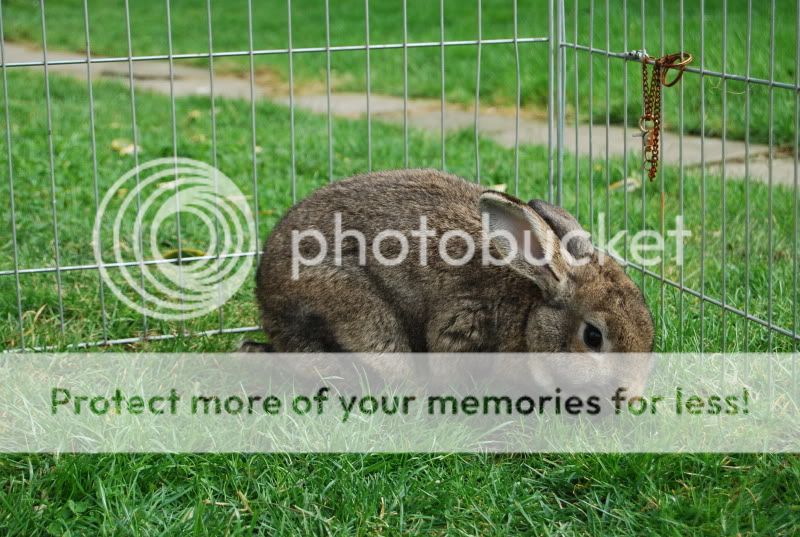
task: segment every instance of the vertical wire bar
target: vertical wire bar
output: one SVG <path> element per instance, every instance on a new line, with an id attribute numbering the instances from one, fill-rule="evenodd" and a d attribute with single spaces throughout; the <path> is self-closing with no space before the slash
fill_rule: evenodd
<path id="1" fill-rule="evenodd" d="M 748 0 L 747 7 L 746 40 L 746 51 L 745 55 L 746 69 L 745 96 L 745 176 L 744 180 L 745 194 L 745 284 L 745 298 L 744 311 L 745 319 L 749 315 L 750 301 L 750 232 L 750 112 L 751 85 L 749 81 L 751 72 L 752 28 L 752 0 Z M 744 329 L 744 346 L 745 352 L 749 352 L 750 347 L 749 336 L 749 322 L 745 322 Z"/>
<path id="2" fill-rule="evenodd" d="M 665 318 L 665 290 L 666 286 L 665 277 L 665 255 L 662 251 L 660 267 L 660 280 L 659 293 L 661 336 L 661 350 L 664 350 L 664 342 L 666 338 L 667 330 Z M 662 154 L 661 158 L 662 164 L 659 168 L 660 212 L 659 210 L 660 230 L 662 240 L 666 236 L 665 229 L 665 193 L 664 170 L 664 159 Z M 660 54 L 663 58 L 665 54 L 665 38 L 664 21 L 665 17 L 664 4 L 664 0 L 660 0 L 660 11 L 659 15 L 660 35 Z M 659 130 L 660 139 L 663 140 L 664 121 L 660 121 Z M 663 92 L 660 92 L 660 109 L 663 110 L 664 106 Z"/>
<path id="3" fill-rule="evenodd" d="M 705 28 L 705 0 L 700 0 L 700 84 L 700 98 L 701 170 L 701 238 L 700 283 L 701 292 L 700 309 L 700 353 L 704 352 L 705 348 L 705 260 L 706 236 L 706 177 L 705 154 L 705 80 L 704 76 L 705 66 L 705 42 L 704 38 Z"/>
<path id="4" fill-rule="evenodd" d="M 12 154 L 12 144 L 10 110 L 6 61 L 5 56 L 4 24 L 2 11 L 2 6 L 0 2 L 0 61 L 2 67 L 4 108 L 8 169 L 10 224 L 11 233 L 17 307 L 20 342 L 19 349 L 25 349 L 25 336 L 22 306 L 22 297 L 19 273 L 19 251 L 17 237 L 13 163 Z"/>
<path id="5" fill-rule="evenodd" d="M 595 224 L 594 213 L 593 154 L 593 89 L 594 62 L 592 54 L 590 51 L 587 55 L 589 63 L 589 90 L 588 95 L 589 103 L 589 107 L 588 156 L 588 161 L 589 201 L 589 211 L 590 235 L 594 236 L 594 228 Z M 589 45 L 590 49 L 594 49 L 594 30 L 595 8 L 595 0 L 590 0 L 589 30 Z"/>
<path id="6" fill-rule="evenodd" d="M 553 130 L 554 112 L 554 92 L 555 92 L 554 79 L 555 48 L 554 2 L 559 0 L 550 0 L 548 3 L 548 28 L 549 32 L 548 43 L 548 202 L 553 202 L 554 172 L 553 166 L 554 162 Z"/>
<path id="7" fill-rule="evenodd" d="M 370 46 L 369 11 L 369 0 L 365 0 L 365 43 L 366 47 L 365 51 L 366 55 L 366 104 L 367 126 L 367 171 L 372 172 L 372 133 L 371 102 L 371 69 Z"/>
<path id="8" fill-rule="evenodd" d="M 446 172 L 446 100 L 445 45 L 444 6 L 444 0 L 440 0 L 439 6 L 440 24 L 440 57 L 441 79 L 441 123 L 440 127 L 441 145 L 441 169 Z"/>
<path id="9" fill-rule="evenodd" d="M 558 5 L 558 33 L 557 50 L 558 58 L 557 62 L 558 102 L 558 126 L 557 130 L 558 164 L 557 205 L 563 205 L 563 187 L 564 165 L 564 131 L 566 99 L 566 73 L 565 69 L 566 61 L 566 48 L 563 46 L 565 33 L 565 23 L 564 0 L 559 0 Z"/>
<path id="10" fill-rule="evenodd" d="M 794 128 L 795 126 L 794 147 L 793 188 L 793 280 L 792 313 L 793 322 L 792 327 L 793 338 L 792 349 L 794 354 L 792 358 L 792 370 L 793 388 L 797 393 L 798 383 L 798 359 L 797 355 L 798 345 L 798 306 L 797 302 L 798 296 L 798 189 L 800 150 L 800 92 L 795 92 Z M 796 13 L 795 81 L 795 85 L 800 87 L 800 0 L 795 5 Z"/>
<path id="11" fill-rule="evenodd" d="M 577 46 L 574 49 L 574 89 L 575 93 L 574 100 L 574 112 L 575 116 L 574 120 L 575 130 L 575 150 L 574 154 L 575 164 L 575 218 L 579 220 L 580 208 L 580 187 L 579 140 L 579 80 L 579 52 Z M 575 46 L 579 44 L 578 38 L 579 34 L 579 0 L 574 0 L 574 21 L 573 38 Z"/>
<path id="12" fill-rule="evenodd" d="M 207 25 L 209 60 L 209 84 L 211 127 L 211 151 L 212 163 L 215 171 L 214 180 L 215 195 L 219 196 L 219 191 L 218 178 L 216 172 L 218 168 L 216 119 L 215 89 L 214 82 L 214 62 L 211 0 L 206 0 L 207 16 Z M 219 306 L 218 311 L 219 328 L 221 331 L 224 327 L 224 317 L 223 308 Z M 218 295 L 219 303 L 222 304 L 223 297 L 222 290 L 222 284 L 218 281 Z M 215 264 L 218 271 L 220 267 L 219 251 L 216 257 Z M 218 223 L 215 219 L 215 232 L 219 237 L 219 228 Z M 256 248 L 260 249 L 262 245 L 258 244 Z"/>
<path id="13" fill-rule="evenodd" d="M 333 173 L 333 126 L 331 102 L 331 51 L 330 28 L 330 17 L 329 0 L 325 0 L 324 6 L 325 10 L 325 24 L 326 46 L 326 82 L 327 116 L 328 155 L 328 176 L 329 182 L 333 182 L 334 178 Z"/>
<path id="14" fill-rule="evenodd" d="M 798 287 L 798 190 L 800 150 L 800 92 L 795 92 L 795 119 L 794 154 L 793 181 L 793 296 L 792 300 L 793 334 L 793 352 L 797 353 L 798 345 L 798 297 L 797 293 Z M 800 0 L 796 4 L 796 38 L 795 61 L 795 85 L 800 87 Z M 797 384 L 797 356 L 793 356 L 793 376 L 795 387 Z"/>
<path id="15" fill-rule="evenodd" d="M 770 37 L 769 52 L 770 56 L 769 75 L 770 85 L 768 89 L 769 100 L 768 113 L 768 136 L 769 142 L 768 165 L 768 260 L 768 268 L 768 351 L 773 352 L 773 272 L 772 268 L 773 252 L 773 226 L 772 222 L 773 210 L 773 158 L 774 136 L 774 103 L 775 59 L 775 0 L 771 0 L 770 17 Z"/>
<path id="16" fill-rule="evenodd" d="M 628 178 L 629 174 L 628 165 L 628 68 L 628 62 L 624 60 L 623 65 L 623 182 L 623 206 L 624 220 L 623 253 L 626 264 L 628 260 L 628 230 L 629 226 L 628 213 Z M 622 6 L 623 12 L 623 50 L 628 52 L 628 5 L 627 0 L 623 0 Z"/>
<path id="17" fill-rule="evenodd" d="M 254 219 L 257 249 L 255 259 L 256 266 L 259 263 L 261 244 L 260 238 L 259 211 L 259 197 L 257 167 L 257 159 L 256 114 L 256 99 L 255 84 L 254 61 L 253 18 L 252 0 L 248 0 L 248 24 L 249 68 L 251 135 L 252 174 L 254 205 Z"/>
<path id="18" fill-rule="evenodd" d="M 135 177 L 137 188 L 136 200 L 137 214 L 141 208 L 139 162 L 139 137 L 137 125 L 136 112 L 135 89 L 133 71 L 133 62 L 132 39 L 129 0 L 124 0 L 128 62 L 128 73 L 129 91 L 131 114 L 131 124 L 133 143 L 133 151 L 135 170 Z M 149 324 L 145 306 L 145 298 L 142 294 L 143 318 L 143 339 L 147 340 Z M 144 260 L 140 259 L 138 264 L 139 268 L 140 281 L 140 285 L 143 290 L 145 289 L 144 269 Z M 141 229 L 140 227 L 137 238 L 140 249 L 143 242 Z"/>
<path id="19" fill-rule="evenodd" d="M 291 182 L 291 192 L 293 205 L 297 200 L 296 167 L 295 121 L 293 62 L 294 55 L 293 50 L 292 23 L 292 0 L 287 0 L 287 26 L 289 79 L 289 102 L 290 128 Z"/>
<path id="20" fill-rule="evenodd" d="M 44 0 L 40 0 L 41 18 L 41 26 L 43 49 L 44 73 L 46 108 L 48 136 L 49 173 L 50 183 L 50 195 L 54 242 L 54 250 L 56 265 L 56 276 L 61 336 L 65 336 L 65 329 L 63 299 L 63 291 L 61 273 L 60 243 L 58 229 L 56 188 L 55 177 L 54 148 L 52 118 L 52 107 L 49 80 L 48 60 L 45 12 Z"/>
<path id="21" fill-rule="evenodd" d="M 609 0 L 605 0 L 605 45 L 606 73 L 605 96 L 606 114 L 605 137 L 605 164 L 606 186 L 606 201 L 605 205 L 606 219 L 606 245 L 610 242 L 612 222 L 610 208 L 610 157 L 609 153 L 610 135 L 610 81 L 611 77 L 610 70 L 610 11 Z"/>
<path id="22" fill-rule="evenodd" d="M 83 0 L 83 6 L 85 41 L 87 65 L 87 82 L 88 98 L 89 126 L 91 145 L 93 180 L 93 190 L 95 203 L 96 215 L 98 213 L 100 201 L 99 193 L 96 137 L 94 105 L 91 64 L 91 48 L 88 0 Z M 103 343 L 108 343 L 108 325 L 104 286 L 102 275 L 98 270 L 98 287 L 101 310 L 101 319 L 102 325 Z M 97 249 L 102 250 L 99 244 Z"/>
<path id="23" fill-rule="evenodd" d="M 403 45 L 402 49 L 403 53 L 403 148 L 404 168 L 409 168 L 409 150 L 408 127 L 408 33 L 407 10 L 407 0 L 403 0 L 402 5 L 403 31 Z"/>
<path id="24" fill-rule="evenodd" d="M 474 133 L 475 155 L 476 179 L 476 183 L 480 184 L 481 178 L 479 128 L 480 130 L 480 93 L 481 71 L 482 41 L 482 4 L 481 0 L 477 0 L 477 47 L 476 70 L 475 110 L 474 113 Z"/>
<path id="25" fill-rule="evenodd" d="M 514 159 L 514 192 L 515 196 L 519 196 L 519 163 L 520 159 L 519 150 L 519 137 L 520 117 L 521 95 L 521 80 L 520 59 L 518 37 L 518 0 L 513 0 L 513 34 L 514 42 L 516 94 L 515 105 L 515 124 Z"/>
<path id="26" fill-rule="evenodd" d="M 182 236 L 180 212 L 181 212 L 180 193 L 178 182 L 177 157 L 178 159 L 177 144 L 177 131 L 176 106 L 174 88 L 174 70 L 173 49 L 171 15 L 171 0 L 165 0 L 167 29 L 168 53 L 168 64 L 170 95 L 170 108 L 172 127 L 172 142 L 174 173 L 174 183 L 176 210 L 176 231 L 178 248 L 177 257 L 178 267 L 179 285 L 183 289 Z M 185 336 L 185 319 L 180 319 L 181 334 Z M 183 296 L 179 293 L 179 302 L 183 305 Z"/>
<path id="27" fill-rule="evenodd" d="M 679 154 L 678 158 L 679 170 L 679 192 L 680 218 L 683 219 L 685 211 L 684 184 L 683 150 L 684 128 L 684 85 L 682 81 L 679 84 Z M 679 335 L 678 339 L 679 343 L 678 351 L 683 353 L 684 347 L 684 330 L 685 326 L 684 313 L 684 286 L 685 284 L 684 263 L 682 258 L 679 265 Z M 680 26 L 679 33 L 680 51 L 685 50 L 684 43 L 685 36 L 684 31 L 685 22 L 684 0 L 680 0 L 679 10 Z M 684 240 L 681 238 L 676 238 L 676 240 Z"/>
<path id="28" fill-rule="evenodd" d="M 645 173 L 644 165 L 640 169 L 641 183 L 641 230 L 646 229 L 646 190 L 648 182 Z M 645 0 L 642 0 L 640 5 L 641 23 L 641 34 L 642 50 L 646 52 L 646 19 Z M 644 264 L 641 265 L 641 278 L 642 292 L 645 293 L 646 275 Z M 644 136 L 642 139 L 642 161 L 644 158 Z M 642 105 L 644 108 L 644 100 L 645 96 L 643 94 L 643 101 Z"/>
<path id="29" fill-rule="evenodd" d="M 727 27 L 728 17 L 727 0 L 722 0 L 722 72 L 723 76 L 721 84 L 722 90 L 722 128 L 721 151 L 722 155 L 721 170 L 721 195 L 722 211 L 721 234 L 721 266 L 722 270 L 721 297 L 722 310 L 721 315 L 721 351 L 726 353 L 727 324 L 726 307 L 727 277 L 726 252 L 726 210 L 727 205 L 726 192 L 726 148 L 727 126 L 727 79 L 725 75 L 727 71 Z"/>

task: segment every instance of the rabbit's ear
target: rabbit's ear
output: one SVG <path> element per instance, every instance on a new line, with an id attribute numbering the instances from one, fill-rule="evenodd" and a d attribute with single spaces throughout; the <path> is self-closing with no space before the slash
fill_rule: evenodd
<path id="1" fill-rule="evenodd" d="M 484 235 L 483 240 L 488 240 L 497 250 L 511 268 L 534 281 L 543 292 L 552 298 L 562 299 L 570 286 L 568 275 L 570 268 L 564 261 L 561 254 L 561 244 L 556 234 L 542 217 L 530 207 L 516 198 L 495 191 L 487 191 L 481 195 L 479 204 L 483 222 Z"/>
<path id="2" fill-rule="evenodd" d="M 539 215 L 544 219 L 562 242 L 569 253 L 576 258 L 582 258 L 591 256 L 594 252 L 594 248 L 591 242 L 589 233 L 585 231 L 574 217 L 562 208 L 539 199 L 535 199 L 528 202 L 528 205 Z"/>

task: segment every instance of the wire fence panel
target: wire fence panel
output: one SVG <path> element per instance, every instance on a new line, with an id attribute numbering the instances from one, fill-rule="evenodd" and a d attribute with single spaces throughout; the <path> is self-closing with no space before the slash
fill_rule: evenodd
<path id="1" fill-rule="evenodd" d="M 55 349 L 176 339 L 174 349 L 201 349 L 198 337 L 229 333 L 218 345 L 230 346 L 239 333 L 259 330 L 251 276 L 226 304 L 193 319 L 167 320 L 146 313 L 154 301 L 147 295 L 118 296 L 104 278 L 153 293 L 159 289 L 150 272 L 170 272 L 184 287 L 198 265 L 209 262 L 220 272 L 229 261 L 257 263 L 263 239 L 290 206 L 324 184 L 358 173 L 397 167 L 436 167 L 523 197 L 552 199 L 577 216 L 601 248 L 618 253 L 643 290 L 656 320 L 658 351 L 796 351 L 798 343 L 798 125 L 800 121 L 800 8 L 798 0 L 609 1 L 603 0 L 477 0 L 470 2 L 402 0 L 396 6 L 362 0 L 297 6 L 290 0 L 206 2 L 197 8 L 165 0 L 116 6 L 81 1 L 80 10 L 42 0 L 34 4 L 0 3 L 4 173 L 0 196 L 6 206 L 0 249 L 0 345 L 5 349 Z M 178 180 L 179 164 L 158 188 L 172 193 L 175 212 L 154 235 L 131 217 L 132 239 L 120 239 L 109 226 L 93 234 L 93 221 L 118 176 L 158 157 L 190 157 L 224 171 L 240 192 L 229 200 L 246 204 L 254 220 L 256 247 L 209 245 L 208 236 L 221 236 L 224 227 L 191 214 L 191 189 Z M 653 182 L 642 165 L 642 146 L 651 139 L 639 129 L 644 102 L 641 60 L 678 52 L 694 55 L 678 84 L 659 93 L 661 162 Z M 660 231 L 666 252 L 653 265 L 633 256 L 635 232 Z M 137 214 L 150 206 L 143 190 L 149 178 L 136 172 L 109 203 L 119 205 L 127 198 Z M 674 262 L 679 240 L 669 235 L 679 220 L 690 234 L 682 241 L 682 263 Z M 96 260 L 92 252 L 120 248 L 124 255 Z M 223 196 L 224 180 L 214 175 L 210 189 Z M 175 307 L 191 308 L 195 300 L 181 295 Z M 221 300 L 226 287 L 213 284 Z"/>
<path id="2" fill-rule="evenodd" d="M 598 10 L 593 3 L 567 2 L 575 29 L 587 24 L 586 31 L 575 30 L 559 46 L 576 51 L 566 69 L 574 70 L 575 84 L 566 91 L 572 93 L 574 128 L 602 117 L 608 132 L 615 119 L 626 126 L 638 118 L 642 101 L 638 95 L 641 50 L 653 57 L 680 51 L 692 52 L 694 59 L 677 87 L 663 90 L 663 138 L 675 134 L 675 148 L 667 141 L 656 182 L 629 175 L 640 166 L 641 150 L 625 135 L 619 156 L 607 153 L 614 144 L 606 138 L 604 159 L 599 163 L 592 147 L 594 129 L 588 128 L 589 151 L 588 160 L 589 220 L 595 222 L 593 211 L 604 211 L 611 224 L 605 230 L 665 229 L 675 215 L 682 215 L 693 235 L 686 244 L 686 260 L 679 266 L 672 265 L 665 255 L 657 266 L 645 267 L 626 257 L 631 267 L 641 269 L 645 289 L 658 322 L 661 347 L 673 350 L 796 350 L 796 257 L 797 195 L 794 178 L 797 126 L 781 126 L 777 111 L 779 107 L 794 120 L 797 95 L 797 2 L 771 2 L 754 7 L 752 2 L 723 0 L 688 6 L 681 2 L 637 3 Z M 758 69 L 754 69 L 754 34 L 757 30 L 767 45 L 758 50 Z M 641 195 L 637 208 L 627 202 L 632 182 Z M 570 149 L 577 155 L 584 154 L 577 131 Z M 604 206 L 593 197 L 593 189 L 605 189 Z M 603 27 L 604 48 L 598 48 L 597 29 Z M 776 21 L 776 13 L 795 15 L 788 21 Z M 583 175 L 576 169 L 576 200 Z M 623 64 L 621 73 L 612 71 L 609 62 Z M 629 213 L 640 213 L 640 224 L 630 220 Z M 606 69 L 605 77 L 597 77 L 601 64 Z M 638 51 L 630 48 L 638 36 Z M 633 61 L 636 69 L 626 67 Z"/>

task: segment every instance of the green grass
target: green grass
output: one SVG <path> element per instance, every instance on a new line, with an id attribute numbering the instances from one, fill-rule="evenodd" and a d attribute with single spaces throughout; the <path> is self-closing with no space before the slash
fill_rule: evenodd
<path id="1" fill-rule="evenodd" d="M 543 455 L 521 456 L 423 455 L 263 455 L 227 454 L 206 456 L 166 455 L 0 456 L 0 527 L 9 535 L 152 534 L 252 534 L 255 527 L 262 532 L 286 534 L 621 535 L 749 534 L 792 535 L 800 523 L 800 459 L 791 455 Z M 744 308 L 745 289 L 750 288 L 749 312 L 763 319 L 770 317 L 779 326 L 794 327 L 792 194 L 779 187 L 772 194 L 772 255 L 769 259 L 769 191 L 761 184 L 749 185 L 750 237 L 744 235 L 744 183 L 726 184 L 726 302 Z M 40 75 L 16 71 L 8 74 L 20 265 L 27 268 L 54 265 L 43 81 Z M 267 103 L 257 103 L 258 194 L 254 193 L 251 171 L 249 104 L 235 101 L 217 102 L 217 163 L 258 208 L 262 238 L 291 203 L 288 109 Z M 91 258 L 89 239 L 95 206 L 86 87 L 75 80 L 52 77 L 54 162 L 62 264 L 86 264 Z M 56 345 L 103 338 L 103 323 L 98 296 L 98 276 L 93 270 L 63 273 L 66 332 L 61 335 L 54 274 L 21 276 L 26 345 Z M 609 204 L 612 232 L 622 227 L 626 204 L 630 229 L 642 226 L 642 198 L 647 228 L 660 227 L 661 183 L 627 194 L 605 186 L 624 177 L 623 161 L 601 162 L 578 161 L 578 191 L 575 186 L 576 161 L 568 156 L 565 163 L 565 206 L 587 224 Z M 695 236 L 687 243 L 686 286 L 700 289 L 700 259 L 704 259 L 704 290 L 710 297 L 722 298 L 721 180 L 706 176 L 704 213 L 699 174 L 687 170 L 684 185 L 685 216 Z M 722 349 L 721 309 L 706 304 L 701 338 L 699 302 L 649 277 L 643 279 L 647 298 L 657 318 L 659 351 Z M 111 150 L 111 140 L 131 137 L 128 93 L 122 85 L 107 82 L 94 87 L 99 190 L 102 194 L 134 161 Z M 327 182 L 326 118 L 297 112 L 297 182 L 299 198 Z M 136 102 L 142 161 L 172 154 L 170 101 L 163 96 L 139 92 Z M 176 100 L 178 154 L 211 162 L 209 99 L 197 97 Z M 334 173 L 339 178 L 367 168 L 366 123 L 335 120 Z M 725 349 L 790 350 L 793 342 L 728 313 Z M 525 146 L 520 153 L 520 195 L 527 197 L 547 195 L 546 149 Z M 514 192 L 514 153 L 484 139 L 480 142 L 482 175 L 487 184 L 505 183 Z M 402 166 L 402 128 L 374 123 L 372 163 L 376 169 Z M 20 345 L 14 278 L 0 277 L 0 341 L 5 349 Z M 241 336 L 214 336 L 130 345 L 127 350 L 207 351 L 232 349 Z M 127 337 L 142 334 L 142 318 L 106 292 L 108 337 Z M 447 138 L 448 169 L 469 178 L 475 177 L 473 134 L 461 131 Z M 438 133 L 410 132 L 411 166 L 438 166 L 440 151 Z M 223 308 L 225 326 L 256 324 L 256 308 L 248 285 Z M 678 171 L 667 167 L 664 174 L 665 221 L 680 210 Z M 0 270 L 12 268 L 12 246 L 7 225 L 0 233 Z M 184 227 L 184 245 L 203 249 L 205 239 L 196 227 Z M 213 314 L 186 324 L 190 331 L 217 327 L 220 318 Z M 150 320 L 151 334 L 176 334 L 180 325 Z M 664 275 L 678 280 L 681 271 L 667 261 Z M 0 145 L 0 169 L 7 170 L 5 138 Z M 705 257 L 701 254 L 701 214 L 705 215 Z M 746 278 L 743 254 L 749 248 L 751 270 Z M 2 181 L 0 199 L 8 200 L 8 181 Z M 164 238 L 164 248 L 176 247 L 174 238 Z M 628 175 L 636 176 L 636 163 L 628 162 Z M 770 274 L 773 282 L 772 301 L 767 294 Z"/>
<path id="2" fill-rule="evenodd" d="M 566 41 L 603 49 L 608 45 L 613 52 L 645 48 L 653 55 L 680 50 L 679 1 L 665 0 L 663 20 L 657 2 L 646 2 L 645 36 L 643 41 L 641 4 L 628 1 L 627 29 L 623 28 L 622 4 L 608 1 L 610 33 L 606 37 L 606 2 L 578 1 L 577 34 L 575 38 L 575 2 L 566 1 Z M 613 59 L 607 68 L 605 56 L 593 55 L 593 77 L 589 77 L 589 56 L 567 49 L 567 104 L 575 114 L 575 69 L 578 65 L 578 115 L 601 121 L 623 122 L 625 116 L 625 66 Z M 727 125 L 723 125 L 723 87 L 720 77 L 685 76 L 685 131 L 702 132 L 701 83 L 705 92 L 705 134 L 743 139 L 748 128 L 745 115 L 745 84 L 731 80 L 727 85 Z M 721 43 L 723 20 L 721 0 L 707 0 L 705 10 L 703 67 L 710 70 L 747 75 L 746 0 L 729 0 L 727 28 L 728 51 L 725 65 Z M 513 105 L 516 97 L 515 57 L 512 45 L 487 45 L 482 49 L 480 98 L 492 105 Z M 165 2 L 154 0 L 130 2 L 133 54 L 166 54 L 169 48 Z M 124 6 L 121 1 L 91 1 L 89 11 L 93 54 L 126 56 L 127 44 Z M 52 49 L 85 50 L 82 1 L 65 0 L 46 4 L 48 44 Z M 249 50 L 247 1 L 237 0 L 212 4 L 214 51 L 244 51 Z M 174 53 L 203 53 L 208 51 L 207 16 L 204 1 L 171 5 Z M 523 106 L 542 111 L 547 105 L 548 87 L 547 43 L 520 45 L 521 99 Z M 774 80 L 796 84 L 796 3 L 792 0 L 776 1 Z M 471 104 L 475 99 L 477 51 L 475 47 L 447 47 L 445 92 L 449 101 Z M 288 44 L 286 1 L 254 2 L 252 22 L 254 49 L 286 48 Z M 436 47 L 408 50 L 408 90 L 411 97 L 439 98 L 441 93 L 440 52 Z M 365 43 L 365 13 L 363 0 L 338 0 L 330 5 L 330 39 L 333 46 Z M 325 46 L 325 15 L 323 2 L 298 1 L 293 3 L 293 44 L 295 48 Z M 770 79 L 770 2 L 752 2 L 751 77 Z M 3 5 L 6 38 L 41 43 L 41 20 L 37 2 L 11 0 Z M 371 90 L 383 94 L 403 95 L 403 54 L 401 50 L 371 52 Z M 403 43 L 402 1 L 370 3 L 370 43 Z M 364 52 L 334 52 L 331 62 L 333 85 L 336 90 L 364 91 L 366 76 Z M 408 41 L 439 41 L 439 2 L 412 0 L 408 2 Z M 772 134 L 775 144 L 792 145 L 796 129 L 795 96 L 791 90 L 777 89 L 773 93 Z M 445 2 L 445 40 L 477 39 L 477 2 Z M 513 38 L 513 2 L 509 0 L 483 0 L 482 38 Z M 751 90 L 750 134 L 753 141 L 767 142 L 770 138 L 770 93 L 766 86 L 755 86 Z M 537 0 L 519 0 L 519 36 L 546 37 L 548 33 L 547 3 Z M 297 83 L 322 91 L 324 87 L 326 58 L 324 54 L 298 54 L 293 62 Z M 695 55 L 694 67 L 701 66 L 701 16 L 699 2 L 685 2 L 684 49 Z M 641 78 L 639 64 L 628 64 L 627 113 L 630 125 L 635 125 L 641 112 Z M 256 57 L 256 69 L 278 74 L 284 81 L 288 78 L 288 62 L 285 54 Z M 674 130 L 678 128 L 678 88 L 665 90 L 665 124 Z M 220 70 L 248 73 L 247 58 L 224 58 L 216 61 Z M 588 97 L 592 79 L 593 101 Z"/>
<path id="3" fill-rule="evenodd" d="M 111 455 L 50 457 L 36 456 L 1 459 L 0 526 L 18 535 L 253 535 L 390 535 L 792 535 L 797 531 L 800 466 L 794 457 L 695 455 L 671 456 L 630 455 L 622 456 L 551 455 L 521 456 L 412 455 L 380 455 L 268 455 L 152 456 Z"/>
<path id="4" fill-rule="evenodd" d="M 723 212 L 721 178 L 709 174 L 704 181 L 696 170 L 685 171 L 682 212 L 680 172 L 667 166 L 664 172 L 664 224 L 670 230 L 676 215 L 683 212 L 686 226 L 693 234 L 686 242 L 683 268 L 665 258 L 664 276 L 719 301 L 791 331 L 796 328 L 795 305 L 794 200 L 791 189 L 776 186 L 771 196 L 765 184 L 728 181 Z M 9 74 L 10 109 L 19 263 L 22 268 L 55 266 L 46 117 L 41 76 L 15 71 Z M 261 240 L 292 202 L 288 109 L 264 102 L 256 107 L 257 194 L 253 184 L 249 104 L 222 100 L 217 103 L 217 157 L 219 167 L 239 186 L 258 215 Z M 52 77 L 54 162 L 61 265 L 84 265 L 92 259 L 90 241 L 95 204 L 86 86 L 76 81 Z M 23 323 L 26 346 L 66 344 L 103 339 L 103 324 L 110 338 L 141 335 L 144 327 L 142 317 L 106 292 L 106 320 L 101 315 L 98 274 L 93 270 L 62 272 L 65 331 L 62 336 L 55 273 L 21 275 Z M 723 318 L 723 309 L 647 277 L 642 283 L 657 320 L 658 350 L 793 350 L 792 340 L 728 312 Z M 576 186 L 574 158 L 565 158 L 564 202 L 599 239 L 598 213 L 607 213 L 608 237 L 624 227 L 626 210 L 629 230 L 661 229 L 661 180 L 626 195 L 621 189 L 607 189 L 608 184 L 639 173 L 637 162 L 616 160 L 592 163 L 591 182 L 588 161 L 581 158 Z M 129 98 L 122 84 L 108 83 L 95 85 L 95 112 L 99 193 L 103 192 L 133 164 L 133 157 L 112 151 L 112 141 L 131 138 Z M 325 117 L 297 112 L 296 169 L 298 199 L 328 181 L 327 127 Z M 136 100 L 141 162 L 173 154 L 170 99 L 140 92 Z M 199 97 L 176 100 L 178 154 L 212 163 L 210 99 Z M 334 176 L 343 177 L 367 169 L 366 122 L 334 120 Z M 522 147 L 519 156 L 519 194 L 525 198 L 547 196 L 547 156 L 544 147 Z M 514 190 L 514 152 L 484 139 L 480 142 L 482 177 L 486 184 L 504 183 Z M 402 128 L 375 122 L 373 130 L 372 159 L 375 169 L 397 168 L 403 165 Z M 0 278 L 0 338 L 8 349 L 21 345 L 14 277 Z M 475 177 L 475 145 L 471 132 L 457 132 L 446 138 L 448 170 L 468 178 Z M 409 163 L 411 167 L 438 167 L 441 152 L 438 133 L 410 132 Z M 251 326 L 257 323 L 251 280 L 222 310 L 225 326 Z M 182 247 L 204 250 L 207 244 L 204 227 L 184 222 Z M 0 269 L 13 270 L 13 250 L 7 226 L 0 241 Z M 219 316 L 213 314 L 187 323 L 187 328 L 196 331 L 218 328 Z M 180 325 L 150 319 L 149 334 L 175 334 Z M 178 247 L 174 233 L 160 236 L 163 251 Z M 0 153 L 0 169 L 7 169 L 5 142 Z M 8 200 L 8 182 L 0 184 L 0 197 Z M 659 264 L 649 269 L 660 275 Z M 725 249 L 722 242 L 724 220 Z"/>

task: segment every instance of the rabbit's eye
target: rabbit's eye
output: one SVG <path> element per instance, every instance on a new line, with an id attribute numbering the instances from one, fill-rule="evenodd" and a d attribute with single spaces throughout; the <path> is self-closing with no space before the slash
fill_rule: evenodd
<path id="1" fill-rule="evenodd" d="M 583 333 L 583 341 L 588 348 L 597 351 L 601 350 L 603 341 L 603 336 L 600 330 L 592 324 L 586 323 Z"/>

